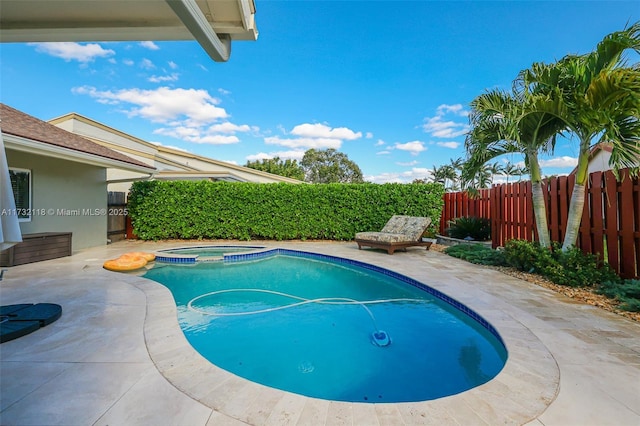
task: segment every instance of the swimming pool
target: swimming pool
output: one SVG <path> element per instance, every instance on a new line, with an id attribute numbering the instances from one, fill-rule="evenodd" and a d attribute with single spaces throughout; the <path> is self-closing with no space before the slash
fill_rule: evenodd
<path id="1" fill-rule="evenodd" d="M 199 263 L 193 267 L 165 266 L 151 270 L 144 276 L 166 285 L 172 292 L 178 308 L 179 323 L 192 346 L 217 366 L 258 383 L 308 396 L 332 400 L 359 402 L 400 402 L 429 400 L 465 391 L 492 379 L 505 365 L 507 354 L 497 331 L 476 314 L 444 295 L 406 277 L 368 265 L 342 259 L 278 249 L 265 253 L 226 256 L 225 263 Z M 376 340 L 375 334 L 381 331 L 387 335 L 390 344 L 383 338 Z"/>

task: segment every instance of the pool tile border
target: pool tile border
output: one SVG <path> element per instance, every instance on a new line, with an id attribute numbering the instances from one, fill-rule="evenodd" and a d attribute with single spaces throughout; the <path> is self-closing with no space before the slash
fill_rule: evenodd
<path id="1" fill-rule="evenodd" d="M 169 251 L 190 250 L 213 248 L 226 249 L 224 248 L 235 249 L 240 247 L 242 248 L 246 248 L 248 252 L 255 250 L 262 250 L 266 248 L 263 246 L 251 246 L 229 245 L 214 245 L 216 246 L 207 245 L 205 246 L 192 246 L 178 247 L 154 252 L 156 257 L 155 261 L 172 264 L 194 264 L 200 262 L 214 262 L 223 260 L 223 256 L 215 256 L 207 257 L 198 255 L 188 254 L 172 253 Z"/>

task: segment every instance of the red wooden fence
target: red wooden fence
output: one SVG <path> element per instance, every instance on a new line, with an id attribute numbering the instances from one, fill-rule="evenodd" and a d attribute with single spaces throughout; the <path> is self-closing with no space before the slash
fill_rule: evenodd
<path id="1" fill-rule="evenodd" d="M 631 178 L 627 170 L 623 170 L 618 181 L 611 171 L 590 173 L 585 199 L 585 204 L 577 244 L 584 252 L 596 254 L 606 261 L 624 278 L 637 278 L 640 270 L 640 179 Z M 444 233 L 449 220 L 463 216 L 477 216 L 491 219 L 493 248 L 504 245 L 509 239 L 537 240 L 537 232 L 532 208 L 531 183 L 527 181 L 508 184 L 496 185 L 489 189 L 481 190 L 478 198 L 471 198 L 464 192 L 446 193 L 444 197 L 444 206 L 440 222 L 440 233 Z M 575 175 L 547 178 L 543 183 L 543 190 L 547 211 L 550 235 L 552 240 L 561 242 L 564 236 L 568 214 L 568 209 L 575 180 Z"/>

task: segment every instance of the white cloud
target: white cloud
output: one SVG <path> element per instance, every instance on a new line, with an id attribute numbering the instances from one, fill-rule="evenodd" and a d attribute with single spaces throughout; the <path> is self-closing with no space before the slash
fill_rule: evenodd
<path id="1" fill-rule="evenodd" d="M 457 104 L 451 105 L 443 104 L 439 106 L 438 106 L 436 110 L 437 114 L 439 115 L 443 115 L 447 113 L 451 113 L 462 116 L 468 116 L 468 111 L 464 110 L 464 108 L 461 104 Z"/>
<path id="2" fill-rule="evenodd" d="M 365 137 L 367 139 L 372 139 L 373 137 L 373 133 L 371 132 L 366 132 Z"/>
<path id="3" fill-rule="evenodd" d="M 223 135 L 203 132 L 201 129 L 191 127 L 179 126 L 155 129 L 153 133 L 172 137 L 186 141 L 201 144 L 205 144 L 222 145 L 238 143 L 240 139 L 234 135 Z"/>
<path id="4" fill-rule="evenodd" d="M 285 151 L 273 152 L 267 153 L 261 152 L 257 154 L 250 155 L 246 157 L 247 161 L 253 161 L 267 159 L 271 159 L 277 157 L 283 160 L 291 159 L 300 161 L 303 158 L 305 151 L 297 150 L 291 151 Z"/>
<path id="5" fill-rule="evenodd" d="M 75 60 L 84 64 L 94 61 L 96 58 L 107 57 L 115 55 L 115 51 L 103 48 L 98 44 L 93 43 L 85 44 L 81 44 L 73 42 L 53 42 L 49 43 L 29 43 L 30 46 L 35 46 L 37 51 L 48 54 L 52 56 L 61 58 L 67 61 Z"/>
<path id="6" fill-rule="evenodd" d="M 239 138 L 234 135 L 221 135 L 216 134 L 212 135 L 199 136 L 198 138 L 186 139 L 192 142 L 204 144 L 212 144 L 216 145 L 233 144 L 239 142 Z"/>
<path id="7" fill-rule="evenodd" d="M 168 148 L 185 152 L 189 153 L 192 152 L 188 150 L 177 146 L 171 145 L 166 145 L 160 142 L 154 141 L 148 141 L 151 143 L 155 145 L 162 146 Z"/>
<path id="8" fill-rule="evenodd" d="M 167 123 L 173 120 L 184 120 L 196 124 L 204 124 L 213 122 L 228 116 L 227 112 L 222 108 L 217 106 L 220 101 L 212 96 L 205 90 L 162 87 L 150 90 L 136 89 L 123 89 L 115 91 L 100 91 L 90 86 L 72 88 L 72 93 L 88 95 L 103 103 L 122 105 L 134 105 L 125 110 L 130 117 L 139 116 L 155 122 Z"/>
<path id="9" fill-rule="evenodd" d="M 178 66 L 175 62 L 171 61 L 169 61 L 168 64 L 171 69 L 177 69 L 178 67 Z"/>
<path id="10" fill-rule="evenodd" d="M 437 142 L 436 145 L 447 148 L 454 149 L 458 148 L 460 145 L 460 143 L 458 142 L 451 141 L 449 142 Z"/>
<path id="11" fill-rule="evenodd" d="M 160 48 L 152 41 L 141 41 L 139 44 L 143 47 L 150 50 L 159 50 Z"/>
<path id="12" fill-rule="evenodd" d="M 381 139 L 379 139 L 375 144 L 374 146 L 380 146 L 385 145 L 385 142 Z"/>
<path id="13" fill-rule="evenodd" d="M 420 141 L 411 141 L 413 142 L 401 143 L 396 143 L 394 148 L 397 149 L 410 152 L 413 155 L 417 155 L 421 152 L 427 149 L 424 145 L 424 143 Z"/>
<path id="14" fill-rule="evenodd" d="M 221 88 L 219 88 L 218 91 L 221 95 L 227 96 L 231 94 L 232 92 L 228 90 Z"/>
<path id="15" fill-rule="evenodd" d="M 248 132 L 252 130 L 257 130 L 257 128 L 253 128 L 247 125 L 237 125 L 230 122 L 225 122 L 216 124 L 210 126 L 208 130 L 212 132 L 219 133 L 227 133 L 244 132 Z"/>
<path id="16" fill-rule="evenodd" d="M 387 155 L 391 153 L 391 151 L 387 150 L 382 150 L 384 151 L 380 151 L 375 154 L 377 155 Z"/>
<path id="17" fill-rule="evenodd" d="M 322 149 L 338 149 L 341 147 L 342 141 L 338 139 L 322 138 L 304 138 L 288 139 L 275 136 L 273 137 L 268 137 L 264 138 L 265 143 L 271 145 L 281 145 L 289 148 Z"/>
<path id="18" fill-rule="evenodd" d="M 148 69 L 152 69 L 156 68 L 152 61 L 148 59 L 144 58 L 140 61 L 139 65 L 141 68 Z"/>
<path id="19" fill-rule="evenodd" d="M 160 123 L 164 126 L 154 130 L 154 134 L 172 137 L 192 143 L 221 145 L 237 143 L 241 141 L 235 133 L 259 132 L 259 127 L 243 124 L 236 124 L 223 120 L 229 116 L 225 109 L 219 106 L 220 100 L 211 96 L 206 90 L 172 88 L 162 87 L 151 90 L 133 89 L 125 89 L 114 91 L 100 91 L 90 86 L 72 88 L 73 93 L 87 95 L 97 100 L 98 102 L 117 106 L 130 117 L 140 117 L 156 123 Z"/>
<path id="20" fill-rule="evenodd" d="M 294 127 L 290 133 L 296 136 L 314 138 L 326 138 L 346 140 L 354 140 L 362 137 L 362 132 L 356 132 L 344 127 L 336 128 L 332 128 L 326 125 L 318 123 L 313 124 L 305 123 Z"/>
<path id="21" fill-rule="evenodd" d="M 443 120 L 444 116 L 449 114 L 461 117 L 467 117 L 468 113 L 461 104 L 450 105 L 442 104 L 436 110 L 436 115 L 433 117 L 428 117 L 424 119 L 424 123 L 422 126 L 424 131 L 434 137 L 443 138 L 454 138 L 463 135 L 468 132 L 470 128 L 468 124 L 450 120 L 446 121 Z"/>
<path id="22" fill-rule="evenodd" d="M 397 165 L 405 167 L 411 167 L 416 165 L 420 163 L 419 162 L 415 160 L 414 161 L 408 162 L 396 162 Z"/>
<path id="23" fill-rule="evenodd" d="M 442 116 L 435 116 L 437 117 L 426 118 L 423 127 L 424 131 L 430 134 L 431 136 L 441 138 L 453 138 L 461 136 L 468 132 L 469 128 L 468 124 L 458 123 L 451 121 L 442 121 Z"/>
<path id="24" fill-rule="evenodd" d="M 262 152 L 259 152 L 261 153 L 249 155 L 245 157 L 247 161 L 258 161 L 275 158 L 274 157 L 276 156 Z"/>
<path id="25" fill-rule="evenodd" d="M 126 59 L 122 61 L 124 65 L 131 66 L 135 64 L 136 63 L 132 60 L 130 59 Z"/>
<path id="26" fill-rule="evenodd" d="M 172 73 L 171 75 L 159 76 L 152 76 L 148 78 L 148 81 L 155 83 L 158 83 L 168 81 L 177 81 L 179 75 L 176 73 Z"/>
<path id="27" fill-rule="evenodd" d="M 362 133 L 354 131 L 345 127 L 333 128 L 327 125 L 318 123 L 313 124 L 307 123 L 303 123 L 294 127 L 288 134 L 295 137 L 284 137 L 276 136 L 264 138 L 264 143 L 272 145 L 279 145 L 296 149 L 327 149 L 331 148 L 336 149 L 340 148 L 344 140 L 354 140 L 362 137 Z M 287 136 L 287 132 L 281 127 L 278 128 Z"/>
<path id="28" fill-rule="evenodd" d="M 573 157 L 565 156 L 561 156 L 563 157 L 559 157 L 546 160 L 540 160 L 540 167 L 557 168 L 567 168 L 572 167 L 570 168 L 576 167 L 578 163 L 578 159 Z"/>
<path id="29" fill-rule="evenodd" d="M 404 172 L 396 173 L 384 173 L 377 175 L 365 175 L 364 180 L 375 183 L 410 183 L 416 179 L 429 179 L 431 175 L 430 170 L 425 168 L 412 168 L 412 169 Z"/>

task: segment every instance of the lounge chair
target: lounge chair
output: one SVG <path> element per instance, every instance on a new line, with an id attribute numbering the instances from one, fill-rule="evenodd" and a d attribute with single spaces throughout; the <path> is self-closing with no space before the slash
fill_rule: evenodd
<path id="1" fill-rule="evenodd" d="M 422 242 L 422 235 L 431 223 L 430 217 L 417 217 L 398 215 L 394 215 L 387 223 L 380 232 L 361 232 L 355 234 L 355 240 L 361 250 L 363 246 L 368 247 L 379 248 L 387 250 L 388 254 L 393 254 L 395 250 L 401 248 L 405 249 L 412 246 L 424 246 L 428 250 L 432 242 Z"/>

